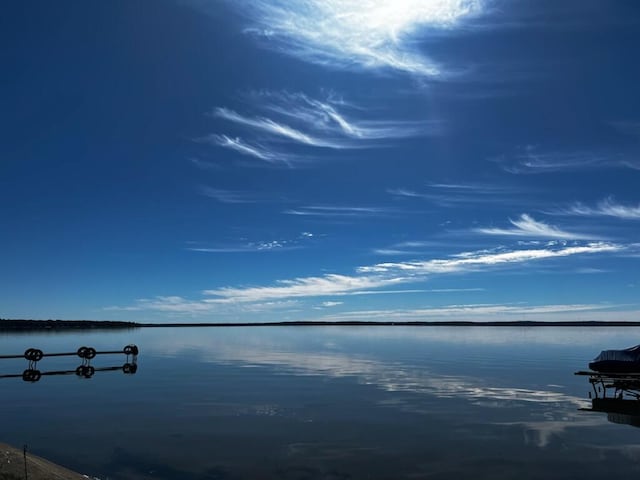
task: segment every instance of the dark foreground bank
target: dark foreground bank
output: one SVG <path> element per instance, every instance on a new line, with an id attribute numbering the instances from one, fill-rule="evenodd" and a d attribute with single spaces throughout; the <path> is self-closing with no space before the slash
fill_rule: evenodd
<path id="1" fill-rule="evenodd" d="M 24 451 L 6 444 L 0 443 L 0 480 L 22 480 L 26 478 L 30 480 L 47 480 L 51 479 L 62 480 L 86 480 L 91 477 L 74 472 L 30 453 L 26 451 L 26 463 Z"/>

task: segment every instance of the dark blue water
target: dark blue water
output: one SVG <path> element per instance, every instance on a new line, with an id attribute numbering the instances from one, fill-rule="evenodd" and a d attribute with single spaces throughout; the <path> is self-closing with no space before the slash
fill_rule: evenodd
<path id="1" fill-rule="evenodd" d="M 606 414 L 578 410 L 589 405 L 587 378 L 572 375 L 603 349 L 627 347 L 640 342 L 640 328 L 540 328 L 271 327 L 265 328 L 225 328 L 145 329 L 118 332 L 0 335 L 0 354 L 20 353 L 32 346 L 48 352 L 72 351 L 85 344 L 100 349 L 118 349 L 131 342 L 141 347 L 136 375 L 99 371 L 90 380 L 71 376 L 44 377 L 35 384 L 16 379 L 0 379 L 0 440 L 18 446 L 28 444 L 30 451 L 84 473 L 104 479 L 261 479 L 570 478 L 593 479 L 640 472 L 640 428 L 609 422 Z M 44 358 L 38 365 L 42 371 L 75 368 L 78 358 Z M 23 371 L 26 360 L 0 360 L 0 375 Z M 124 355 L 98 356 L 91 363 L 98 368 L 122 364 Z"/>

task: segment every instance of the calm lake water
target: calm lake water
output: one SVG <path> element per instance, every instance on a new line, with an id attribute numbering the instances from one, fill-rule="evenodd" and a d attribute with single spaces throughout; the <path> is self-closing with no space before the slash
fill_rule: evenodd
<path id="1" fill-rule="evenodd" d="M 141 348 L 136 375 L 99 371 L 90 380 L 71 376 L 44 377 L 35 384 L 16 379 L 0 379 L 0 440 L 20 447 L 26 443 L 32 452 L 86 474 L 104 479 L 430 479 L 477 478 L 498 479 L 603 478 L 640 473 L 640 428 L 609 422 L 606 414 L 578 410 L 589 406 L 587 378 L 573 376 L 603 349 L 624 348 L 640 342 L 640 328 L 344 327 L 270 327 L 262 328 L 165 328 L 110 332 L 0 335 L 0 354 L 18 354 L 33 346 L 47 352 L 75 351 L 82 344 L 109 351 L 133 342 Z M 45 358 L 37 365 L 42 371 L 72 369 L 80 363 L 77 357 Z M 96 368 L 123 364 L 125 355 L 99 355 L 91 362 Z M 0 374 L 20 373 L 26 366 L 26 360 L 0 360 Z"/>

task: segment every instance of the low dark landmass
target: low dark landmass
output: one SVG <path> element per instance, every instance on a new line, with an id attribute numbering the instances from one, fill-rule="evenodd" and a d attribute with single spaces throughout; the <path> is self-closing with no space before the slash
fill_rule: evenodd
<path id="1" fill-rule="evenodd" d="M 142 323 L 137 326 L 154 328 L 167 327 L 246 327 L 269 326 L 425 326 L 482 327 L 503 327 L 508 326 L 543 327 L 640 327 L 640 321 L 522 321 L 490 321 L 484 322 L 462 321 L 337 321 L 333 322 L 321 321 L 284 321 L 282 322 L 254 322 L 232 323 L 172 323 L 158 324 Z"/>
<path id="2" fill-rule="evenodd" d="M 0 331 L 21 331 L 44 330 L 62 330 L 75 329 L 79 330 L 98 329 L 128 329 L 140 326 L 134 322 L 110 321 L 101 321 L 83 320 L 79 321 L 59 320 L 36 320 L 14 319 L 0 319 Z"/>
<path id="3" fill-rule="evenodd" d="M 72 320 L 28 320 L 0 319 L 0 331 L 69 330 L 114 329 L 187 327 L 240 327 L 311 326 L 315 327 L 328 326 L 402 326 L 425 327 L 436 326 L 459 327 L 640 327 L 640 321 L 496 321 L 479 322 L 467 321 L 316 321 L 249 322 L 231 323 L 227 322 L 211 323 L 144 323 L 117 321 Z"/>

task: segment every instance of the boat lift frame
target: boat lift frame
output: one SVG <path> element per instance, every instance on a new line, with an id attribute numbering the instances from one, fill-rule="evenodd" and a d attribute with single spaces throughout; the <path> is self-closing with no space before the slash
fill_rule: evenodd
<path id="1" fill-rule="evenodd" d="M 589 391 L 589 398 L 602 399 L 628 399 L 640 401 L 640 372 L 617 373 L 607 372 L 585 371 L 577 371 L 574 375 L 585 376 L 589 376 L 588 380 L 592 387 L 593 391 L 593 396 Z"/>

